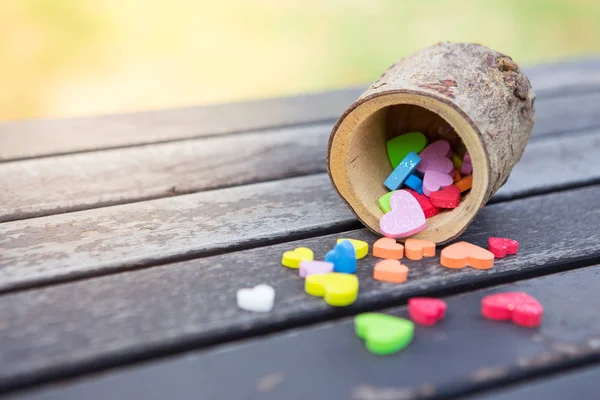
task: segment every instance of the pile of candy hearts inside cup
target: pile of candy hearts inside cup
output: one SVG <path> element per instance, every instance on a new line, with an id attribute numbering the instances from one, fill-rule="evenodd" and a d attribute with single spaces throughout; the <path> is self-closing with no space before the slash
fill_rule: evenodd
<path id="1" fill-rule="evenodd" d="M 388 157 L 393 171 L 384 182 L 384 186 L 391 191 L 378 198 L 379 205 L 384 214 L 380 220 L 380 231 L 384 236 L 394 238 L 404 238 L 414 235 L 427 227 L 427 219 L 447 210 L 455 209 L 460 205 L 461 194 L 471 189 L 473 169 L 469 153 L 465 151 L 462 156 L 454 152 L 448 140 L 437 140 L 429 144 L 426 136 L 419 132 L 411 132 L 397 136 L 386 143 Z"/>

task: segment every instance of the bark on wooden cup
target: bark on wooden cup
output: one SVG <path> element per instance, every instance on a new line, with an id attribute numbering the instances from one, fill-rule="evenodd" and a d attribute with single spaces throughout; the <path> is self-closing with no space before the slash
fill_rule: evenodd
<path id="1" fill-rule="evenodd" d="M 330 137 L 327 162 L 329 176 L 335 188 L 360 220 L 374 232 L 379 233 L 379 220 L 383 214 L 378 205 L 378 198 L 388 191 L 382 184 L 392 171 L 386 150 L 387 140 L 406 132 L 419 131 L 428 136 L 429 140 L 448 139 L 460 156 L 468 149 L 473 165 L 473 187 L 462 199 L 459 207 L 428 219 L 428 227 L 413 237 L 445 244 L 463 232 L 494 193 L 506 182 L 513 167 L 519 160 L 529 139 L 535 121 L 534 102 L 535 96 L 528 79 L 511 58 L 481 45 L 460 43 L 440 43 L 410 55 L 394 64 L 345 111 L 334 127 Z"/>

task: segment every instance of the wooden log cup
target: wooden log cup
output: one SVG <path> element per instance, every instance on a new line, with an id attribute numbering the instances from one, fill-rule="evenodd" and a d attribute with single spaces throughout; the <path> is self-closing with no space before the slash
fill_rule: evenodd
<path id="1" fill-rule="evenodd" d="M 506 182 L 513 167 L 519 161 L 529 139 L 535 120 L 534 104 L 535 96 L 528 79 L 510 57 L 478 44 L 452 43 L 439 43 L 404 58 L 393 65 L 348 108 L 336 123 L 330 136 L 327 161 L 328 173 L 335 188 L 358 218 L 371 230 L 380 234 L 379 220 L 383 214 L 378 205 L 378 198 L 388 191 L 382 184 L 392 171 L 386 150 L 386 141 L 405 132 L 419 131 L 428 136 L 430 142 L 441 138 L 449 140 L 455 152 L 462 156 L 466 148 L 470 154 L 473 166 L 473 187 L 462 199 L 459 207 L 428 219 L 427 228 L 412 237 L 444 243 L 456 238 L 464 231 L 495 192 Z"/>

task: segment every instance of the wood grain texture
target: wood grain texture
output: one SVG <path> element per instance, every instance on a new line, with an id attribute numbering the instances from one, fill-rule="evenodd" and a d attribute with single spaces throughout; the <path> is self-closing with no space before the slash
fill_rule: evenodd
<path id="1" fill-rule="evenodd" d="M 362 88 L 352 88 L 321 93 L 263 100 L 156 111 L 67 119 L 16 121 L 0 122 L 0 161 L 109 148 L 137 145 L 157 142 L 214 135 L 330 120 L 334 119 L 362 92 Z"/>
<path id="2" fill-rule="evenodd" d="M 181 196 L 0 224 L 0 291 L 9 290 L 66 279 L 134 268 L 156 263 L 212 254 L 264 242 L 281 241 L 296 237 L 350 228 L 357 225 L 350 212 L 334 192 L 325 174 L 315 175 Z M 506 185 L 498 192 L 498 200 L 598 182 L 600 178 L 597 155 L 600 144 L 600 134 L 580 135 L 576 141 L 564 136 L 537 142 L 530 146 Z"/>
<path id="3" fill-rule="evenodd" d="M 337 119 L 343 110 L 364 91 L 364 87 L 308 95 L 220 105 L 83 118 L 0 122 L 0 160 L 9 160 L 135 145 L 203 136 L 274 127 Z M 600 89 L 600 59 L 590 59 L 524 68 L 538 96 L 563 96 L 570 92 L 584 92 Z"/>
<path id="4" fill-rule="evenodd" d="M 0 192 L 0 222 L 16 220 L 171 196 L 230 186 L 284 178 L 325 171 L 325 152 L 332 123 L 325 123 L 222 136 L 127 148 L 18 161 L 0 164 L 0 188 L 8 188 Z M 537 103 L 538 120 L 534 129 L 532 141 L 561 132 L 566 136 L 573 136 L 573 131 L 600 126 L 600 113 L 596 112 L 600 99 L 600 92 L 596 93 L 541 99 Z M 560 139 L 561 145 L 552 150 L 553 154 L 560 152 L 567 139 Z M 531 142 L 528 148 L 537 145 Z M 577 148 L 586 148 L 574 143 Z"/>
<path id="5" fill-rule="evenodd" d="M 404 260 L 410 269 L 408 282 L 400 286 L 376 281 L 372 278 L 374 258 L 369 256 L 359 262 L 358 271 L 361 287 L 357 303 L 348 308 L 336 309 L 328 306 L 320 299 L 306 295 L 296 271 L 281 267 L 281 252 L 299 246 L 308 246 L 314 250 L 316 258 L 322 258 L 340 236 L 372 241 L 376 237 L 365 229 L 221 255 L 137 271 L 129 272 L 0 296 L 0 387 L 5 388 L 25 383 L 93 370 L 173 352 L 278 330 L 282 328 L 320 321 L 403 302 L 409 297 L 476 288 L 524 276 L 558 271 L 600 262 L 600 211 L 596 202 L 600 187 L 587 188 L 492 205 L 485 208 L 463 239 L 476 244 L 484 244 L 490 235 L 511 237 L 521 242 L 520 254 L 497 261 L 493 269 L 486 271 L 468 269 L 452 270 L 440 267 L 438 257 L 419 261 Z M 267 283 L 276 289 L 275 307 L 272 313 L 258 314 L 242 311 L 235 304 L 236 289 Z M 297 355 L 289 357 L 290 362 L 304 355 L 305 346 L 291 345 L 290 349 Z M 264 362 L 269 363 L 274 350 L 268 350 Z M 581 315 L 585 325 L 590 317 L 583 309 Z M 590 279 L 596 297 L 597 283 Z M 583 290 L 571 287 L 579 296 Z M 567 313 L 554 316 L 568 318 Z M 590 307 L 586 310 L 596 312 L 596 308 Z M 322 364 L 315 357 L 314 364 Z"/>

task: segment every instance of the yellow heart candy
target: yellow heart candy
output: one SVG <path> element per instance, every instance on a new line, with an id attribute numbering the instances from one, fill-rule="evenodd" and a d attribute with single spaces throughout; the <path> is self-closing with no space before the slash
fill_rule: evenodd
<path id="1" fill-rule="evenodd" d="M 353 246 L 355 251 L 356 260 L 364 258 L 368 253 L 368 243 L 364 241 L 354 239 L 350 239 L 342 238 L 337 240 L 338 245 L 341 241 L 346 240 L 350 241 Z"/>
<path id="2" fill-rule="evenodd" d="M 357 297 L 359 282 L 356 275 L 343 273 L 337 273 L 333 273 L 319 274 L 307 276 L 305 280 L 305 291 L 309 294 L 315 296 L 323 297 L 326 303 L 333 306 L 346 306 L 354 303 Z"/>
<path id="3" fill-rule="evenodd" d="M 287 251 L 283 253 L 282 264 L 287 267 L 295 269 L 298 269 L 302 261 L 310 261 L 314 260 L 313 250 L 305 247 L 299 247 L 292 251 Z"/>

